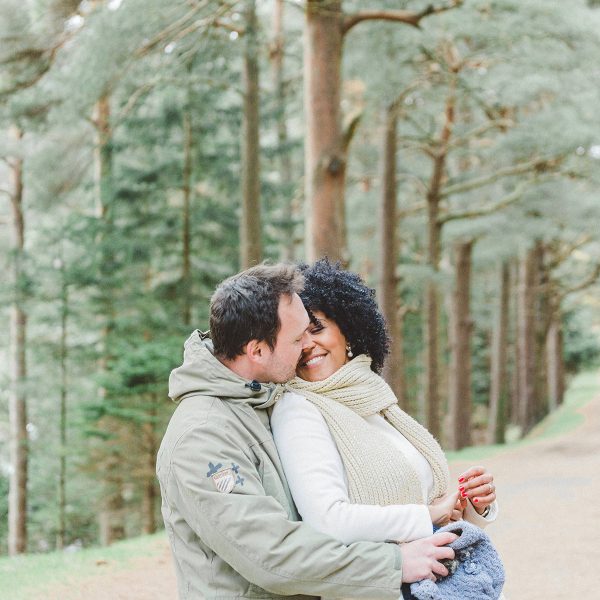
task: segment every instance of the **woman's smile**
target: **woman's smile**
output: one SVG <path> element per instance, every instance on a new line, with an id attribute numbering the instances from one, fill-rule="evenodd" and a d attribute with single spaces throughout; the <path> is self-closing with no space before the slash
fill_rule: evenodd
<path id="1" fill-rule="evenodd" d="M 320 311 L 313 311 L 317 321 L 311 325 L 308 332 L 312 343 L 300 360 L 296 372 L 299 377 L 308 381 L 321 381 L 329 377 L 345 364 L 348 359 L 346 353 L 346 339 L 335 322 L 329 319 Z"/>

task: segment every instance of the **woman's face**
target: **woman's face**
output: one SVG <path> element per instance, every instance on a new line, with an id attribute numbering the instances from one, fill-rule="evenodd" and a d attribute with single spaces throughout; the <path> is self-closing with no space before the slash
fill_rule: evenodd
<path id="1" fill-rule="evenodd" d="M 320 381 L 329 377 L 348 361 L 346 350 L 346 340 L 336 323 L 328 318 L 320 311 L 313 311 L 314 316 L 318 319 L 319 324 L 311 324 L 308 331 L 312 343 L 303 353 L 297 366 L 296 373 L 299 377 L 307 381 Z"/>

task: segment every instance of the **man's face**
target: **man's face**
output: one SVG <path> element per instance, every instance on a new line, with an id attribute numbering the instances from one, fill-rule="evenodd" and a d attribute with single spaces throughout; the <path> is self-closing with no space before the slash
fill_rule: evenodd
<path id="1" fill-rule="evenodd" d="M 278 308 L 278 314 L 281 326 L 276 339 L 275 347 L 272 351 L 267 347 L 268 352 L 264 376 L 265 381 L 277 383 L 285 383 L 294 377 L 297 364 L 301 355 L 312 343 L 308 330 L 310 320 L 299 296 L 295 293 L 291 298 L 287 296 L 281 296 Z"/>

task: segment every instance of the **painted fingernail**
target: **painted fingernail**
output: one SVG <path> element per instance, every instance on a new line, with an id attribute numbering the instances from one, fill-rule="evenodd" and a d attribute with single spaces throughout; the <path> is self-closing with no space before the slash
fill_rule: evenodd
<path id="1" fill-rule="evenodd" d="M 458 479 L 459 483 L 465 482 L 464 481 L 464 477 L 462 477 Z"/>
<path id="2" fill-rule="evenodd" d="M 468 497 L 467 496 L 466 492 L 462 491 L 464 492 L 461 492 L 461 496 L 464 498 Z"/>
<path id="3" fill-rule="evenodd" d="M 459 489 L 461 492 L 464 491 L 464 486 L 459 486 Z"/>
<path id="4" fill-rule="evenodd" d="M 473 501 L 474 503 L 478 503 L 479 501 L 476 497 Z"/>

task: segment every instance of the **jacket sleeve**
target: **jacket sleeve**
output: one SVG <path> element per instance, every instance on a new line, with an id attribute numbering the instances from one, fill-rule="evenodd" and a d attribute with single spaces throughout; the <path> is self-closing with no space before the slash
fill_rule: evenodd
<path id="1" fill-rule="evenodd" d="M 197 426 L 186 432 L 178 441 L 171 456 L 169 476 L 169 488 L 177 503 L 180 514 L 203 542 L 248 581 L 275 594 L 288 595 L 301 594 L 317 596 L 396 599 L 400 596 L 401 580 L 401 556 L 397 545 L 360 542 L 347 546 L 315 530 L 305 523 L 290 520 L 286 511 L 278 501 L 264 492 L 261 475 L 266 478 L 277 474 L 260 473 L 251 454 L 227 428 L 219 427 Z"/>

